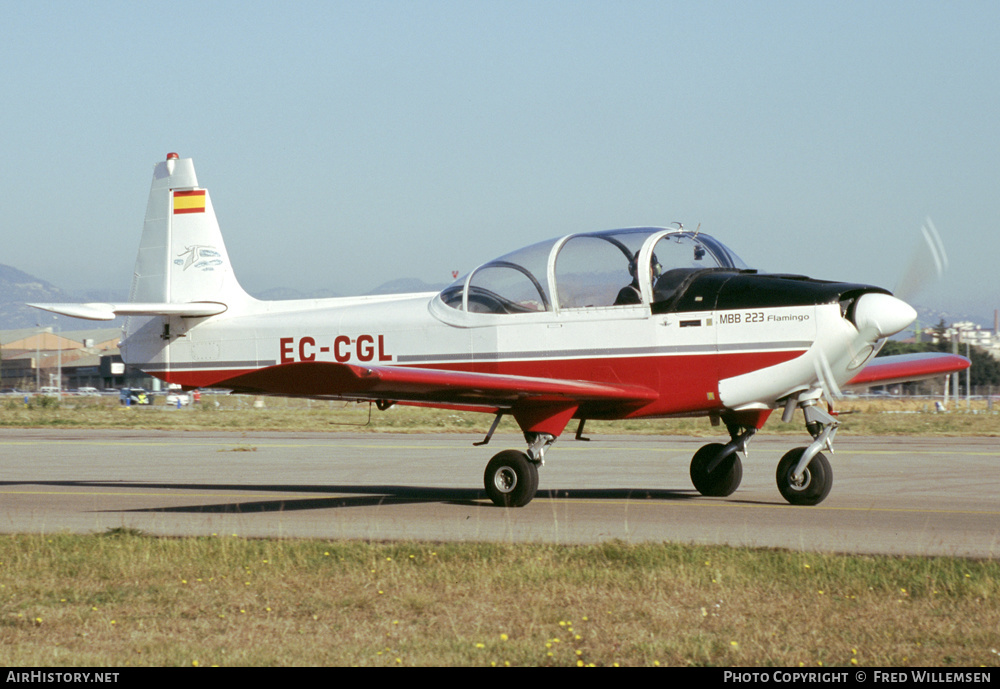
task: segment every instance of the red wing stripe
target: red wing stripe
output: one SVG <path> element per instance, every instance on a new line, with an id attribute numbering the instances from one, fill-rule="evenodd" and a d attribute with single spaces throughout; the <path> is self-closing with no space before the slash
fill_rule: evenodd
<path id="1" fill-rule="evenodd" d="M 587 381 L 561 380 L 521 376 L 403 367 L 378 367 L 370 369 L 382 382 L 389 384 L 446 386 L 452 388 L 484 389 L 499 392 L 510 392 L 522 395 L 549 395 L 584 400 L 652 401 L 658 397 L 658 393 L 651 389 L 639 386 L 600 383 Z"/>
<path id="2" fill-rule="evenodd" d="M 340 395 L 371 399 L 386 399 L 422 401 L 443 400 L 454 402 L 509 403 L 528 398 L 539 400 L 609 401 L 647 403 L 658 398 L 657 391 L 641 386 L 601 383 L 586 381 L 569 381 L 544 378 L 406 367 L 372 367 L 326 362 L 297 362 L 268 367 L 233 377 L 225 382 L 225 386 L 243 390 L 279 394 L 293 388 L 297 394 L 311 396 Z"/>
<path id="3" fill-rule="evenodd" d="M 848 387 L 897 383 L 925 379 L 961 371 L 969 367 L 970 361 L 964 357 L 945 353 L 920 353 L 914 354 L 880 357 L 875 359 L 863 369 L 860 373 L 847 383 Z"/>

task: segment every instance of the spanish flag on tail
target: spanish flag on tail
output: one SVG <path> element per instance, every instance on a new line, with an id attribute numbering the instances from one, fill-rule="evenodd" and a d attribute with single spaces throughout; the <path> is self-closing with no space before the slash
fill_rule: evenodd
<path id="1" fill-rule="evenodd" d="M 173 214 L 200 213 L 204 213 L 206 209 L 206 192 L 203 188 L 202 190 L 184 191 L 173 191 Z"/>

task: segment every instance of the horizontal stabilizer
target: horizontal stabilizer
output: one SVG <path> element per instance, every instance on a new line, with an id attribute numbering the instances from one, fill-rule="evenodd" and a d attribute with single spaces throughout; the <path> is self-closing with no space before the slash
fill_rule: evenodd
<path id="1" fill-rule="evenodd" d="M 205 317 L 219 314 L 227 311 L 227 305 L 217 302 L 187 302 L 185 303 L 124 303 L 120 304 L 100 303 L 73 304 L 69 303 L 39 304 L 27 304 L 32 307 L 66 316 L 90 320 L 112 320 L 120 316 L 162 316 Z"/>
<path id="2" fill-rule="evenodd" d="M 971 365 L 969 359 L 955 354 L 939 353 L 918 353 L 912 354 L 888 356 L 875 358 L 856 376 L 843 387 L 852 388 L 900 383 L 921 380 L 946 375 L 967 369 Z"/>

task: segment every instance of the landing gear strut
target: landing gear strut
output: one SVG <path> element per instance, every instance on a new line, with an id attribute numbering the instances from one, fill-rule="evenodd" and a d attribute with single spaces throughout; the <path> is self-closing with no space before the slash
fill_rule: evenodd
<path id="1" fill-rule="evenodd" d="M 837 419 L 818 405 L 816 398 L 799 401 L 792 398 L 786 406 L 783 420 L 790 421 L 795 404 L 802 407 L 806 422 L 807 429 L 814 439 L 808 447 L 791 450 L 783 456 L 778 465 L 776 473 L 776 481 L 780 493 L 791 505 L 816 505 L 823 501 L 828 495 L 832 487 L 832 471 L 829 461 L 820 451 L 824 449 L 833 452 L 832 442 L 839 424 Z"/>

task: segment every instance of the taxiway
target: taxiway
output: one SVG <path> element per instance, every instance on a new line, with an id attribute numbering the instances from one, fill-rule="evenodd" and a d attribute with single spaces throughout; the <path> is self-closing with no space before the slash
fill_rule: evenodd
<path id="1" fill-rule="evenodd" d="M 688 474 L 689 458 L 707 439 L 657 436 L 595 436 L 590 443 L 563 437 L 548 454 L 536 499 L 524 508 L 508 509 L 492 506 L 482 487 L 482 472 L 489 458 L 501 449 L 522 447 L 520 437 L 496 435 L 487 447 L 471 447 L 480 436 L 329 433 L 218 433 L 13 429 L 0 432 L 0 532 L 95 532 L 121 526 L 153 534 L 389 540 L 393 539 L 523 541 L 586 543 L 616 538 L 628 542 L 664 541 L 783 548 L 831 552 L 997 557 L 1000 553 L 1000 448 L 996 438 L 839 437 L 832 460 L 834 487 L 826 501 L 815 507 L 791 507 L 780 497 L 773 478 L 779 456 L 804 438 L 760 435 L 752 441 L 741 488 L 729 498 L 703 498 L 692 488 Z"/>

